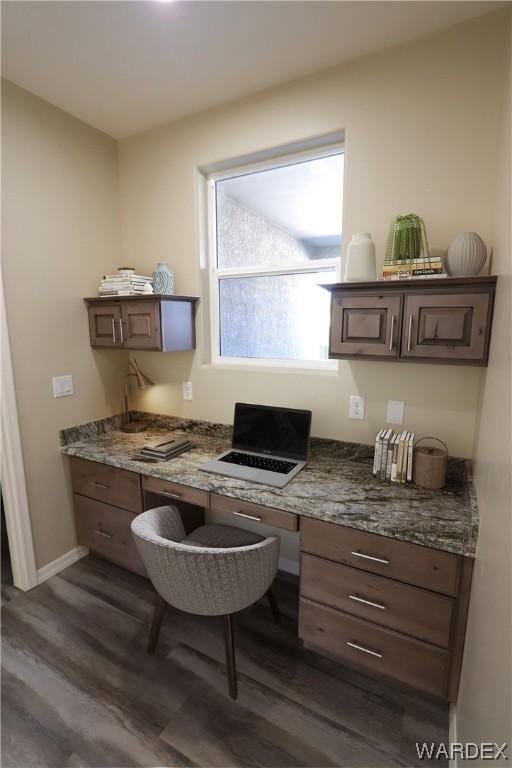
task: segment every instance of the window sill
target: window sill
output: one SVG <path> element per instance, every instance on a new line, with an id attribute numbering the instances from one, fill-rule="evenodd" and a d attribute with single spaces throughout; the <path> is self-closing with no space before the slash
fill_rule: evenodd
<path id="1" fill-rule="evenodd" d="M 316 361 L 297 361 L 277 360 L 273 362 L 266 360 L 232 358 L 224 360 L 219 359 L 208 363 L 201 364 L 202 369 L 251 372 L 297 374 L 337 376 L 339 371 L 339 362 L 336 360 L 329 360 L 324 362 Z"/>

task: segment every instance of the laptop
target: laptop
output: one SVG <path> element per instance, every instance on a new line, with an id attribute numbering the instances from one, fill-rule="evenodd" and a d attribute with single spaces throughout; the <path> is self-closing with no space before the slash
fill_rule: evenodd
<path id="1" fill-rule="evenodd" d="M 232 449 L 222 454 L 217 458 L 199 466 L 200 470 L 214 473 L 280 488 L 284 487 L 306 465 L 308 457 L 311 420 L 311 411 L 240 403 L 235 403 Z"/>

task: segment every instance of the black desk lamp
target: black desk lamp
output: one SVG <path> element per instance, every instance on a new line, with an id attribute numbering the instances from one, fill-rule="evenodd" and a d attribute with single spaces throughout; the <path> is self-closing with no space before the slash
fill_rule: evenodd
<path id="1" fill-rule="evenodd" d="M 135 359 L 129 361 L 129 365 L 131 369 L 124 377 L 124 407 L 123 424 L 121 428 L 122 432 L 140 432 L 145 430 L 147 426 L 144 422 L 131 420 L 128 404 L 128 380 L 131 376 L 136 378 L 136 386 L 140 389 L 145 389 L 154 386 L 154 382 L 140 370 Z"/>

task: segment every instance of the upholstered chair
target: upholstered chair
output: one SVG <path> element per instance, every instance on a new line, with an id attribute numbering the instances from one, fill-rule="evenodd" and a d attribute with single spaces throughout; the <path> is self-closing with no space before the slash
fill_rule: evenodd
<path id="1" fill-rule="evenodd" d="M 237 696 L 237 685 L 232 615 L 253 604 L 267 593 L 275 621 L 279 621 L 279 610 L 271 588 L 276 574 L 279 554 L 279 539 L 275 537 L 266 538 L 256 533 L 226 525 L 202 525 L 186 537 L 178 508 L 171 506 L 163 506 L 144 512 L 134 518 L 131 527 L 135 542 L 150 579 L 157 593 L 153 620 L 148 643 L 148 653 L 155 650 L 165 610 L 167 604 L 188 613 L 209 616 L 223 616 L 229 694 L 234 700 Z"/>

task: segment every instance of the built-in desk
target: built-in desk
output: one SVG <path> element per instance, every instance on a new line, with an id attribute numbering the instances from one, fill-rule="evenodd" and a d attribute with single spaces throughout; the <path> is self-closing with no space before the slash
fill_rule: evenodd
<path id="1" fill-rule="evenodd" d="M 137 434 L 121 433 L 117 417 L 61 432 L 62 452 L 71 457 L 71 473 L 79 541 L 92 551 L 140 574 L 145 572 L 132 541 L 130 527 L 133 516 L 157 504 L 174 503 L 180 509 L 187 531 L 201 524 L 205 509 L 230 515 L 239 524 L 248 520 L 288 532 L 300 531 L 301 553 L 299 634 L 309 648 L 453 702 L 457 696 L 478 519 L 469 461 L 450 460 L 448 484 L 442 492 L 381 482 L 371 475 L 372 447 L 313 438 L 309 465 L 281 490 L 199 471 L 200 465 L 229 447 L 229 427 L 152 415 L 150 430 Z M 183 432 L 192 440 L 193 449 L 167 462 L 156 464 L 137 461 L 136 452 L 162 429 Z"/>

